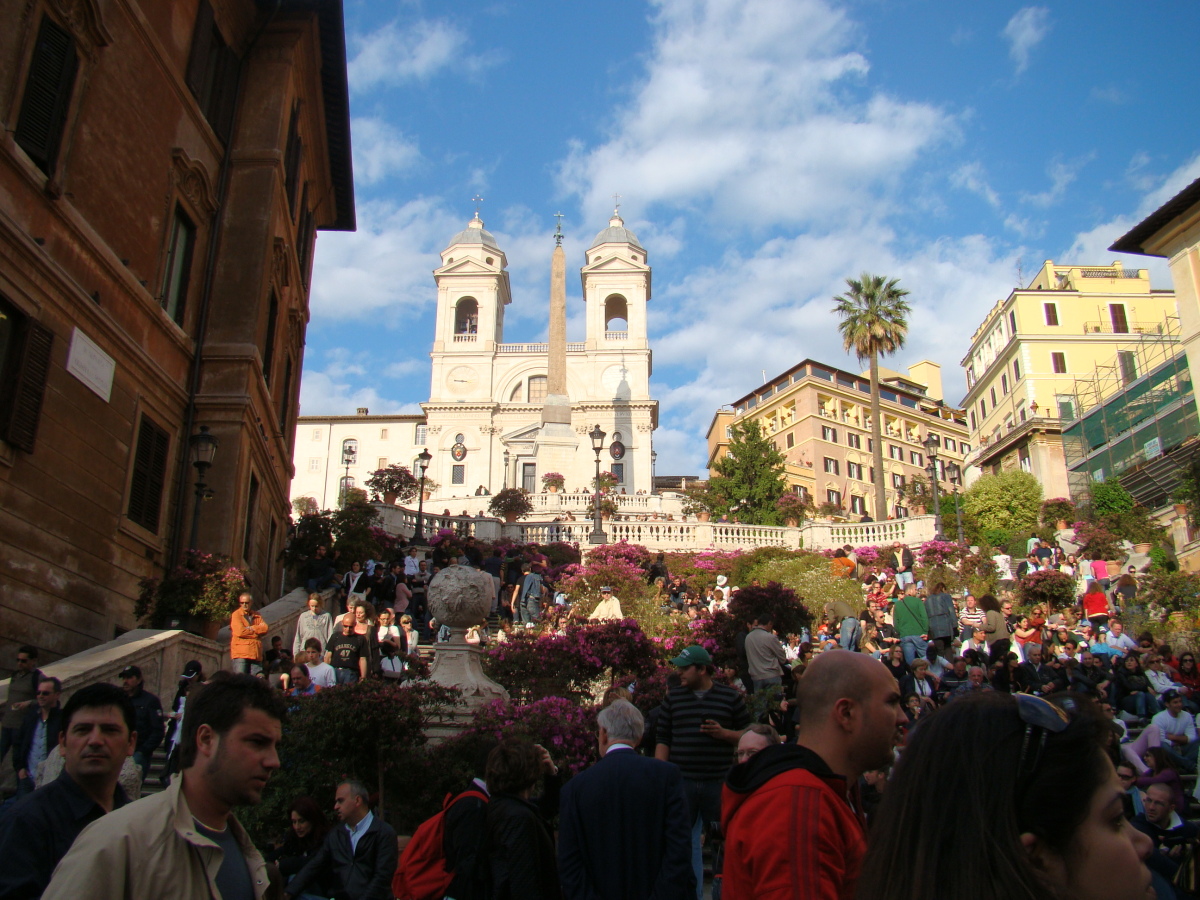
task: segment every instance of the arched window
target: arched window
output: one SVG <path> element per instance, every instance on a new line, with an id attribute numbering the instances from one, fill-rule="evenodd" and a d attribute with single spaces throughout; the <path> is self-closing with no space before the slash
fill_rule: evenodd
<path id="1" fill-rule="evenodd" d="M 342 465 L 354 465 L 357 461 L 358 444 L 356 439 L 347 438 L 342 442 Z"/>
<path id="2" fill-rule="evenodd" d="M 529 380 L 529 394 L 528 399 L 531 403 L 544 400 L 547 394 L 547 376 L 532 376 Z"/>
<path id="3" fill-rule="evenodd" d="M 457 302 L 455 313 L 455 334 L 476 334 L 478 329 L 478 303 L 473 297 L 464 297 Z"/>
<path id="4" fill-rule="evenodd" d="M 524 398 L 524 382 L 518 382 L 513 388 L 509 398 L 509 402 L 521 402 Z"/>
<path id="5" fill-rule="evenodd" d="M 628 332 L 628 304 L 625 297 L 617 294 L 613 294 L 606 298 L 604 310 L 605 318 L 605 331 L 624 333 Z"/>

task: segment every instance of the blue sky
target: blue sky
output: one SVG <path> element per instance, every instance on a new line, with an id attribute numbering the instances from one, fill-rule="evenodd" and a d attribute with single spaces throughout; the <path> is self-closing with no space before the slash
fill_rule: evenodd
<path id="1" fill-rule="evenodd" d="M 359 232 L 319 235 L 301 402 L 301 414 L 415 412 L 428 395 L 438 253 L 473 214 L 476 193 L 484 198 L 481 215 L 508 257 L 514 299 L 506 314 L 506 341 L 544 340 L 555 212 L 562 211 L 568 266 L 575 272 L 620 193 L 622 215 L 647 249 L 655 277 L 649 319 L 655 366 L 651 389 L 661 405 L 658 472 L 702 474 L 705 430 L 714 410 L 807 356 L 858 370 L 838 338 L 830 299 L 863 270 L 899 277 L 913 307 L 908 346 L 887 364 L 897 369 L 926 357 L 942 364 L 947 400 L 957 403 L 966 388 L 959 362 L 982 315 L 1044 262 L 1106 264 L 1119 257 L 1105 249 L 1143 216 L 1200 174 L 1200 146 L 1196 139 L 1200 4 L 1150 0 L 1132 6 L 1097 0 L 1047 4 L 933 2 L 929 0 L 685 0 L 455 4 L 345 0 Z M 579 279 L 568 275 L 569 335 L 583 335 Z M 1126 264 L 1150 268 L 1154 287 L 1171 287 L 1166 263 L 1128 256 Z"/>

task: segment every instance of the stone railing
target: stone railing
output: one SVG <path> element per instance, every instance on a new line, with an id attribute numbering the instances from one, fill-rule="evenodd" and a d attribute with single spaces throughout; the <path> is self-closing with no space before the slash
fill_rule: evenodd
<path id="1" fill-rule="evenodd" d="M 614 494 L 609 497 L 615 501 L 623 514 L 671 515 L 679 520 L 683 519 L 682 500 L 679 496 L 656 494 Z M 462 519 L 465 512 L 467 517 L 490 516 L 488 509 L 489 496 L 470 496 L 466 497 L 435 497 L 427 501 L 424 506 L 426 518 L 451 519 Z M 535 511 L 548 513 L 552 516 L 568 511 L 577 516 L 588 514 L 594 503 L 594 494 L 589 491 L 554 492 L 530 493 L 530 499 Z M 447 518 L 442 511 L 434 515 L 431 510 L 443 511 L 448 509 L 453 513 Z"/>
<path id="2" fill-rule="evenodd" d="M 219 631 L 215 640 L 180 630 L 136 629 L 106 643 L 39 667 L 46 675 L 58 677 L 64 685 L 64 698 L 78 687 L 102 681 L 120 684 L 118 673 L 128 665 L 137 665 L 142 671 L 146 689 L 156 694 L 166 706 L 174 695 L 179 675 L 187 662 L 194 659 L 201 663 L 206 674 L 230 667 L 228 626 Z M 272 637 L 279 634 L 290 651 L 298 616 L 306 609 L 307 595 L 301 587 L 259 610 L 270 630 L 262 637 L 264 648 L 269 648 Z M 9 680 L 0 681 L 0 706 L 7 700 Z"/>

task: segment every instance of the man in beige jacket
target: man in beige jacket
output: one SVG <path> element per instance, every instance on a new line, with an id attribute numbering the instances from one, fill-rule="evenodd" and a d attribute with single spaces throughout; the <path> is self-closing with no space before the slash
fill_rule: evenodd
<path id="1" fill-rule="evenodd" d="M 258 803 L 267 781 L 280 764 L 277 750 L 286 709 L 283 699 L 259 678 L 222 672 L 189 700 L 180 749 L 182 772 L 166 790 L 116 810 L 86 828 L 59 864 L 44 895 L 44 900 L 110 900 L 122 897 L 169 897 L 173 900 L 262 900 L 269 887 L 266 864 L 231 811 L 238 805 Z"/>

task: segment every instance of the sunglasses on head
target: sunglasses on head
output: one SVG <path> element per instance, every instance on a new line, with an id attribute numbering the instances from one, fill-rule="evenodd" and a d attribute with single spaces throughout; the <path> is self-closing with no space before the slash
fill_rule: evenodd
<path id="1" fill-rule="evenodd" d="M 1018 764 L 1018 776 L 1020 781 L 1026 781 L 1034 775 L 1041 760 L 1049 735 L 1062 733 L 1070 725 L 1070 717 L 1067 710 L 1040 697 L 1024 694 L 1016 694 L 1017 710 L 1022 722 L 1026 724 Z"/>

